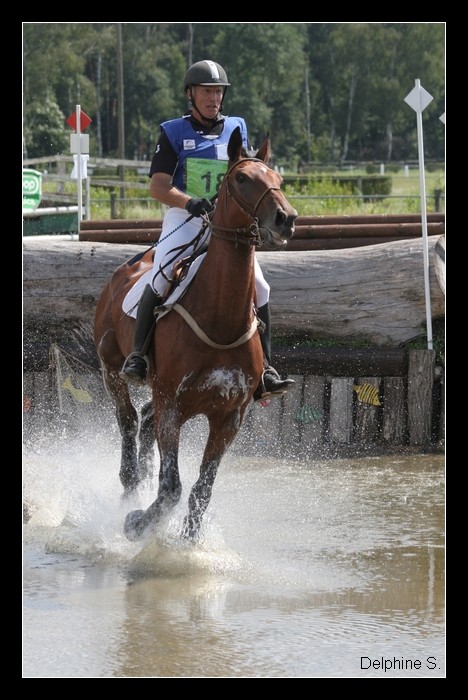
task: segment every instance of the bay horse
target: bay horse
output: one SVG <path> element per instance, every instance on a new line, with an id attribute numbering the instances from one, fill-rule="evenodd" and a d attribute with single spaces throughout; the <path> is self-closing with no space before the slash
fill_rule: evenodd
<path id="1" fill-rule="evenodd" d="M 181 427 L 191 418 L 203 414 L 208 418 L 209 432 L 197 480 L 188 497 L 188 513 L 183 521 L 182 538 L 197 539 L 204 513 L 210 501 L 214 481 L 221 459 L 239 431 L 246 411 L 262 376 L 264 361 L 254 305 L 255 295 L 254 257 L 256 248 L 272 249 L 284 246 L 292 236 L 297 215 L 280 188 L 281 176 L 267 165 L 270 155 L 270 141 L 268 136 L 253 158 L 243 153 L 240 129 L 235 129 L 228 144 L 228 169 L 220 185 L 214 212 L 205 220 L 212 230 L 206 256 L 192 282 L 178 303 L 156 323 L 152 340 L 147 384 L 151 387 L 152 400 L 141 408 L 140 420 L 131 400 L 127 383 L 118 376 L 125 358 L 132 350 L 134 319 L 122 311 L 122 302 L 130 288 L 152 265 L 152 249 L 120 266 L 105 286 L 97 304 L 94 323 L 94 340 L 107 393 L 114 399 L 121 438 L 120 480 L 124 490 L 123 498 L 130 496 L 144 479 L 152 476 L 154 440 L 158 446 L 160 461 L 157 499 L 145 510 L 135 510 L 127 513 L 124 529 L 127 539 L 134 540 L 154 529 L 161 517 L 178 503 L 182 489 L 179 472 L 178 458 Z"/>

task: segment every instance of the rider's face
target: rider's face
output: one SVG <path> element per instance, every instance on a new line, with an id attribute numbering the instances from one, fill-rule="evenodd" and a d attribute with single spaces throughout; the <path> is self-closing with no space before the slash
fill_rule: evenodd
<path id="1" fill-rule="evenodd" d="M 224 93 L 224 86 L 206 86 L 198 85 L 196 86 L 192 86 L 192 93 L 194 105 L 195 108 L 204 119 L 214 119 L 217 115 L 220 109 Z"/>

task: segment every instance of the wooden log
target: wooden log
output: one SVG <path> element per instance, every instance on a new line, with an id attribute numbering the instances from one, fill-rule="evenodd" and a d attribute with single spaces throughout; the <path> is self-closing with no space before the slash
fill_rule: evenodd
<path id="1" fill-rule="evenodd" d="M 354 248 L 401 241 L 405 238 L 388 236 L 374 237 L 365 238 L 361 237 L 343 238 L 338 237 L 334 238 L 332 237 L 324 239 L 315 239 L 309 238 L 305 239 L 292 239 L 288 244 L 288 252 L 294 252 L 298 251 L 302 252 L 311 251 L 337 250 Z M 278 255 L 285 251 L 277 250 L 272 252 Z"/>
<path id="2" fill-rule="evenodd" d="M 437 279 L 439 286 L 445 296 L 446 275 L 445 274 L 445 235 L 439 238 L 436 243 L 434 251 L 434 265 Z"/>
<path id="3" fill-rule="evenodd" d="M 159 217 L 154 219 L 117 219 L 95 220 L 83 220 L 80 225 L 80 232 L 85 232 L 98 230 L 141 229 L 148 229 L 146 228 L 162 230 L 162 221 Z"/>
<path id="4" fill-rule="evenodd" d="M 307 251 L 334 250 L 358 247 L 394 242 L 416 237 L 422 234 L 382 235 L 374 235 L 370 228 L 367 232 L 362 229 L 363 236 L 359 237 L 354 235 L 349 237 L 339 235 L 313 238 L 306 235 L 294 237 L 288 244 L 288 251 Z M 80 233 L 80 241 L 109 243 L 116 244 L 130 244 L 137 245 L 146 244 L 150 246 L 159 240 L 161 229 L 122 229 L 96 230 Z M 274 253 L 278 254 L 285 252 L 278 248 Z M 429 235 L 435 235 L 437 231 L 429 231 Z"/>
<path id="5" fill-rule="evenodd" d="M 274 332 L 303 331 L 312 339 L 341 338 L 366 340 L 378 346 L 394 347 L 425 332 L 425 310 L 423 247 L 422 240 L 417 239 L 344 250 L 291 253 L 257 253 L 265 277 L 271 288 L 270 302 Z M 430 276 L 431 318 L 443 317 L 445 312 L 444 296 L 437 282 L 434 267 L 434 249 L 438 237 L 429 237 L 428 244 Z"/>
<path id="6" fill-rule="evenodd" d="M 288 245 L 288 250 L 322 250 L 352 247 L 402 240 L 408 238 L 421 237 L 422 229 L 420 224 L 401 223 L 397 224 L 328 225 L 311 225 L 297 226 L 293 238 Z M 144 243 L 150 244 L 157 242 L 161 234 L 161 228 L 156 227 L 153 221 L 153 226 L 136 227 L 130 225 L 126 227 L 121 225 L 126 222 L 118 221 L 119 225 L 99 228 L 93 227 L 88 230 L 80 229 L 79 241 L 137 244 Z M 427 225 L 428 235 L 443 235 L 445 231 L 445 223 L 431 223 Z"/>
<path id="7" fill-rule="evenodd" d="M 305 335 L 312 340 L 340 339 L 364 341 L 377 346 L 394 347 L 424 332 L 426 315 L 424 289 L 422 240 L 417 239 L 360 248 L 298 253 L 290 252 L 258 252 L 257 256 L 271 290 L 270 304 L 274 333 Z M 115 245 L 36 236 L 23 238 L 23 318 L 29 336 L 32 328 L 53 326 L 57 333 L 64 332 L 83 324 L 92 324 L 96 303 L 105 284 L 115 269 L 148 246 Z M 428 243 L 430 270 L 430 291 L 433 318 L 442 317 L 445 309 L 444 298 L 434 271 L 434 248 L 438 238 L 430 236 Z"/>
<path id="8" fill-rule="evenodd" d="M 311 216 L 298 217 L 294 237 L 289 246 L 289 250 L 324 250 L 367 245 L 404 239 L 423 235 L 420 215 Z M 136 244 L 156 242 L 160 237 L 162 226 L 162 219 L 132 219 L 126 220 L 109 219 L 105 220 L 81 221 L 79 237 L 80 241 Z M 445 214 L 427 214 L 427 235 L 441 235 L 445 233 Z"/>
<path id="9" fill-rule="evenodd" d="M 325 225 L 350 224 L 393 223 L 421 223 L 421 215 L 417 213 L 413 214 L 366 214 L 344 215 L 312 215 L 298 216 L 296 221 L 297 225 Z M 437 222 L 445 222 L 445 213 L 441 212 L 427 212 L 427 219 L 428 223 Z"/>
<path id="10" fill-rule="evenodd" d="M 95 242 L 100 242 L 118 244 L 141 244 L 145 243 L 150 246 L 160 239 L 161 229 L 151 228 L 134 229 L 128 228 L 117 228 L 115 229 L 107 229 L 93 230 L 85 232 L 80 231 L 80 241 Z"/>
<path id="11" fill-rule="evenodd" d="M 411 223 L 404 222 L 400 223 L 377 223 L 355 224 L 316 224 L 296 225 L 294 235 L 292 241 L 299 239 L 359 238 L 365 238 L 369 237 L 376 238 L 387 237 L 402 238 L 422 236 L 422 225 L 419 223 Z M 443 235 L 445 232 L 445 225 L 442 221 L 427 224 L 428 235 Z"/>
<path id="12" fill-rule="evenodd" d="M 304 346 L 295 347 L 292 339 L 291 346 L 274 346 L 273 351 L 273 363 L 278 372 L 286 374 L 313 375 L 342 377 L 357 376 L 384 376 L 407 377 L 407 354 L 403 348 L 365 348 L 361 349 L 332 347 L 324 347 L 320 348 Z"/>
<path id="13" fill-rule="evenodd" d="M 313 215 L 297 216 L 296 226 L 319 226 L 349 224 L 398 224 L 421 224 L 421 214 L 375 214 L 369 215 Z M 131 229 L 152 228 L 162 229 L 162 218 L 152 218 L 150 219 L 121 219 L 87 220 L 81 221 L 80 228 L 83 231 L 123 228 Z M 439 222 L 445 223 L 445 213 L 428 212 L 427 217 L 428 224 Z"/>

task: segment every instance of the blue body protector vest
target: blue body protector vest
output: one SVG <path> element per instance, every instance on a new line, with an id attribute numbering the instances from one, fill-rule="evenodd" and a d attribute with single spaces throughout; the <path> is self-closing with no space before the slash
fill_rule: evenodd
<path id="1" fill-rule="evenodd" d="M 178 156 L 178 163 L 172 178 L 175 186 L 182 191 L 193 197 L 201 197 L 212 198 L 218 191 L 224 176 L 227 171 L 228 161 L 227 147 L 231 135 L 236 126 L 240 127 L 244 149 L 248 147 L 247 136 L 247 128 L 244 119 L 237 117 L 224 117 L 224 129 L 221 134 L 214 136 L 207 136 L 196 132 L 187 117 L 183 117 L 162 123 L 161 128 L 165 133 Z"/>

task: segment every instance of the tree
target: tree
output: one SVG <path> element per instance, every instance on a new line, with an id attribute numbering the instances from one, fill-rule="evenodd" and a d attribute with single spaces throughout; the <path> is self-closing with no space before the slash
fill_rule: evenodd
<path id="1" fill-rule="evenodd" d="M 29 104 L 25 111 L 25 119 L 26 125 L 23 132 L 25 152 L 28 158 L 42 157 L 64 153 L 69 146 L 69 135 L 64 116 L 54 99 L 46 97 L 44 100 L 36 101 Z"/>
<path id="2" fill-rule="evenodd" d="M 231 83 L 226 95 L 224 113 L 242 115 L 247 122 L 253 147 L 257 147 L 270 131 L 275 161 L 293 169 L 299 162 L 322 161 L 414 159 L 418 154 L 413 112 L 403 101 L 417 77 L 435 99 L 424 113 L 426 159 L 444 159 L 444 129 L 438 118 L 445 110 L 445 23 L 122 23 L 123 76 L 125 100 L 125 157 L 151 158 L 161 122 L 182 114 L 188 107 L 182 88 L 185 71 L 193 61 L 212 59 L 224 65 Z M 31 143 L 32 124 L 28 120 L 37 112 L 33 104 L 50 100 L 65 115 L 71 114 L 79 103 L 93 121 L 89 129 L 91 152 L 104 156 L 118 155 L 118 125 L 115 27 L 113 23 L 23 23 L 24 78 L 23 82 L 25 137 Z"/>

